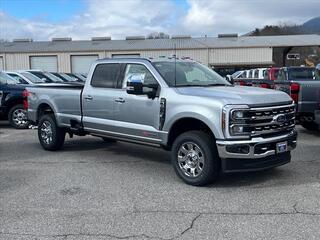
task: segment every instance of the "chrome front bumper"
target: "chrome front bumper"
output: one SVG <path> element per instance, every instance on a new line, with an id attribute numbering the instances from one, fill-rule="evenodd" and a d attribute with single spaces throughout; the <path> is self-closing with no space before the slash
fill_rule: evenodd
<path id="1" fill-rule="evenodd" d="M 288 142 L 287 151 L 293 150 L 296 146 L 297 133 L 295 129 L 293 131 L 285 135 L 267 138 L 259 137 L 253 138 L 249 140 L 217 140 L 216 142 L 220 158 L 225 159 L 231 158 L 232 159 L 258 159 L 266 157 L 277 154 L 275 145 L 278 143 L 284 142 Z M 227 151 L 228 146 L 241 146 L 245 147 L 249 149 L 248 153 L 236 153 Z"/>

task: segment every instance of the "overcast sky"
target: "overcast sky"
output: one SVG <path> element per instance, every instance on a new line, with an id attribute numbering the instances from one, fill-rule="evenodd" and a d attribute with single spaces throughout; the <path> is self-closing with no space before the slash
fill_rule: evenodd
<path id="1" fill-rule="evenodd" d="M 283 23 L 292 24 L 300 24 L 312 18 L 320 15 L 319 8 L 319 0 L 0 0 L 0 39 L 11 40 L 15 38 L 32 38 L 36 40 L 48 40 L 54 37 L 71 37 L 78 40 L 83 39 L 89 39 L 96 36 L 110 36 L 114 39 L 121 39 L 129 35 L 146 35 L 153 32 L 164 32 L 170 34 L 188 34 L 194 36 L 215 36 L 219 33 L 236 33 L 243 34 L 255 29 L 268 25 Z"/>

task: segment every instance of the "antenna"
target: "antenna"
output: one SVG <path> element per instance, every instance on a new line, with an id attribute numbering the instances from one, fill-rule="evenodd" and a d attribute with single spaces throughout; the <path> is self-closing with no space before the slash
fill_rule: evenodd
<path id="1" fill-rule="evenodd" d="M 175 59 L 174 64 L 174 72 L 175 76 L 174 74 L 175 88 L 176 86 L 176 42 L 174 45 L 174 61 Z"/>

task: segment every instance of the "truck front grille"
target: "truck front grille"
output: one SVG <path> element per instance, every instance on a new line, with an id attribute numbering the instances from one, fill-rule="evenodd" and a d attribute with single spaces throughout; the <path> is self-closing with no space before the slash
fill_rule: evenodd
<path id="1" fill-rule="evenodd" d="M 235 121 L 231 121 L 231 128 L 235 126 L 243 127 L 243 132 L 247 133 L 251 136 L 275 135 L 278 133 L 289 132 L 293 130 L 295 126 L 295 109 L 294 105 L 287 105 L 285 106 L 256 108 L 252 108 L 246 111 L 243 119 Z"/>

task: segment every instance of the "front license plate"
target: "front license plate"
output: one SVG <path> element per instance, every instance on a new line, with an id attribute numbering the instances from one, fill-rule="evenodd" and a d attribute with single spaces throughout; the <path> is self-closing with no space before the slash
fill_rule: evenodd
<path id="1" fill-rule="evenodd" d="M 282 143 L 277 143 L 276 146 L 277 153 L 281 153 L 286 152 L 288 147 L 287 146 L 287 142 L 280 142 Z"/>

